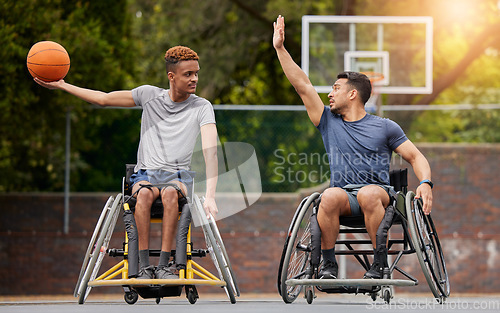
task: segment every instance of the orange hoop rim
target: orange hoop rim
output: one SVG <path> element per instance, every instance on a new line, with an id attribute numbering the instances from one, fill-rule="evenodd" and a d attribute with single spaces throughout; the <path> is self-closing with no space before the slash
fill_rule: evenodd
<path id="1" fill-rule="evenodd" d="M 361 72 L 364 74 L 369 78 L 371 83 L 373 84 L 376 82 L 382 81 L 384 79 L 384 75 L 381 73 L 369 71 L 367 72 Z"/>

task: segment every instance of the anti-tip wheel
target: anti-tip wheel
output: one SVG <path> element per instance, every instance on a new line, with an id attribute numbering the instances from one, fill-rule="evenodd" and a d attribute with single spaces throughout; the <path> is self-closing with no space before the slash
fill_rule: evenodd
<path id="1" fill-rule="evenodd" d="M 389 304 L 392 297 L 390 290 L 385 290 L 383 296 L 384 300 L 386 304 Z"/>
<path id="2" fill-rule="evenodd" d="M 137 302 L 138 298 L 138 294 L 135 290 L 131 290 L 133 291 L 126 292 L 124 296 L 124 298 L 125 302 L 131 305 L 135 304 Z"/>
<path id="3" fill-rule="evenodd" d="M 187 298 L 190 304 L 195 304 L 197 302 L 198 296 L 196 292 L 193 290 L 191 289 L 188 291 Z"/>
<path id="4" fill-rule="evenodd" d="M 314 294 L 312 290 L 311 289 L 307 289 L 306 292 L 306 300 L 308 304 L 312 304 L 312 303 L 314 299 Z"/>

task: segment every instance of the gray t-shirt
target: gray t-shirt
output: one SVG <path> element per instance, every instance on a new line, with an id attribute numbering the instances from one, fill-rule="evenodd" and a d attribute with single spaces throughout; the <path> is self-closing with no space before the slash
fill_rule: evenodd
<path id="1" fill-rule="evenodd" d="M 141 136 L 137 156 L 136 172 L 140 169 L 160 169 L 172 172 L 182 170 L 189 170 L 194 147 L 202 126 L 211 123 L 215 123 L 215 115 L 211 103 L 207 100 L 192 94 L 184 102 L 174 102 L 169 98 L 169 90 L 147 85 L 133 89 L 132 93 L 135 104 L 143 108 L 141 127 Z"/>
<path id="2" fill-rule="evenodd" d="M 329 161 L 331 175 L 330 186 L 335 187 L 343 187 L 347 185 L 370 184 L 389 185 L 389 169 L 392 153 L 397 147 L 408 139 L 399 125 L 388 119 L 368 114 L 359 121 L 351 122 L 344 121 L 340 115 L 331 113 L 329 107 L 325 107 L 318 128 L 321 133 Z"/>

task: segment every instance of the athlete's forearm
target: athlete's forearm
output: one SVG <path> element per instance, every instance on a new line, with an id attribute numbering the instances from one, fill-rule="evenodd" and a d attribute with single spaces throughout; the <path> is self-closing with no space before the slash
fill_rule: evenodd
<path id="1" fill-rule="evenodd" d="M 311 83 L 309 79 L 303 70 L 296 64 L 287 50 L 283 47 L 276 49 L 277 55 L 283 70 L 286 76 L 290 82 L 294 87 L 299 95 L 305 92 L 304 88 L 311 85 Z"/>
<path id="2" fill-rule="evenodd" d="M 205 198 L 215 198 L 215 195 L 218 178 L 218 169 L 217 148 L 213 147 L 208 149 L 204 149 L 204 155 L 206 166 L 206 178 L 207 176 L 206 185 L 206 193 Z"/>

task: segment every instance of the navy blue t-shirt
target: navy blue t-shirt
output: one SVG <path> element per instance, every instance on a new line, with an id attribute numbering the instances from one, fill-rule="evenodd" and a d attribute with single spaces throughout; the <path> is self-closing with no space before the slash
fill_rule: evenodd
<path id="1" fill-rule="evenodd" d="M 359 121 L 351 122 L 344 121 L 340 115 L 331 113 L 330 108 L 325 106 L 318 128 L 321 133 L 329 161 L 331 176 L 330 187 L 343 187 L 350 184 L 370 184 L 389 185 L 389 169 L 392 153 L 397 147 L 407 140 L 406 136 L 400 126 L 391 120 L 368 114 Z"/>

